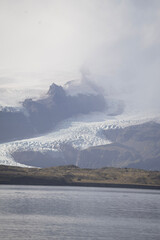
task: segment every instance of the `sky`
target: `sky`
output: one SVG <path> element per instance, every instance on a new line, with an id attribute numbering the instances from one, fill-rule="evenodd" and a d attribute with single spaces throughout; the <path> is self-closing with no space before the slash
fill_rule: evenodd
<path id="1" fill-rule="evenodd" d="M 91 81 L 95 82 L 103 88 L 106 95 L 118 96 L 135 106 L 143 109 L 152 108 L 159 109 L 160 105 L 160 28 L 160 0 L 0 0 L 0 88 L 4 90 L 3 100 L 6 93 L 4 89 L 33 88 L 45 89 L 53 82 L 58 84 L 62 84 L 70 80 L 80 78 L 85 79 L 84 69 L 87 69 Z"/>

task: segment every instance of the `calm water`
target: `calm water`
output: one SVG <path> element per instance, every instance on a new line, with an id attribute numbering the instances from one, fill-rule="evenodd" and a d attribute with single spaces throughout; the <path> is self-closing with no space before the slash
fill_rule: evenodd
<path id="1" fill-rule="evenodd" d="M 80 240 L 80 239 L 91 240 L 105 239 L 110 240 L 153 240 L 160 240 L 160 191 L 156 190 L 142 190 L 110 188 L 97 188 L 75 187 L 59 187 L 25 186 L 8 186 L 0 185 L 0 239 L 8 240 L 12 239 L 19 240 L 46 240 L 50 239 L 65 240 L 69 239 Z"/>

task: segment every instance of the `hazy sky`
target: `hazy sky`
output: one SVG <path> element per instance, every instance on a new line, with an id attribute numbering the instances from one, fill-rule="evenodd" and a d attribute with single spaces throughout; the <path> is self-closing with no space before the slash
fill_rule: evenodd
<path id="1" fill-rule="evenodd" d="M 80 69 L 88 68 L 91 74 L 91 78 L 95 81 L 99 82 L 106 90 L 109 94 L 114 87 L 114 94 L 128 94 L 132 97 L 136 98 L 135 104 L 140 104 L 147 108 L 155 106 L 160 107 L 160 19 L 160 0 L 0 0 L 0 85 L 7 81 L 11 84 L 16 84 L 16 77 L 15 73 L 22 73 L 24 81 L 22 87 L 29 78 L 23 76 L 32 76 L 32 80 L 29 84 L 34 84 L 34 81 L 42 80 L 48 77 L 55 77 L 56 73 L 60 73 L 61 77 L 56 77 L 63 83 L 72 76 L 78 76 Z M 11 78 L 6 80 L 6 75 Z"/>

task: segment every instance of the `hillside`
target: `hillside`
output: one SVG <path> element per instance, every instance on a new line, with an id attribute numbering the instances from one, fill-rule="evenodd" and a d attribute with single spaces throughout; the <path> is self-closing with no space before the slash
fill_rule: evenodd
<path id="1" fill-rule="evenodd" d="M 39 168 L 26 168 L 6 166 L 0 166 L 0 184 L 9 184 L 32 185 L 60 185 L 79 186 L 114 187 L 121 187 L 144 188 L 153 188 L 160 189 L 160 171 L 148 171 L 136 169 L 118 168 L 112 168 L 90 169 L 82 169 L 72 165 L 69 166 L 65 166 L 46 168 L 41 169 Z"/>
<path id="2" fill-rule="evenodd" d="M 75 165 L 81 168 L 94 168 L 111 167 L 122 168 L 120 167 L 134 168 L 148 170 L 156 170 L 160 171 L 160 124 L 155 122 L 148 122 L 146 123 L 129 126 L 124 128 L 116 126 L 116 128 L 109 128 L 107 125 L 101 126 L 97 129 L 93 124 L 81 126 L 81 128 L 71 127 L 58 131 L 59 135 L 54 134 L 45 136 L 45 138 L 42 137 L 40 141 L 31 139 L 31 141 L 23 142 L 10 143 L 11 155 L 15 161 L 15 162 L 29 166 L 45 168 L 50 167 L 68 165 Z M 85 141 L 88 146 L 90 141 L 94 145 L 96 139 L 98 139 L 97 146 L 92 146 L 82 149 L 73 147 L 72 145 L 77 143 L 77 146 L 81 146 L 85 137 Z M 105 145 L 105 141 L 111 142 Z M 1 152 L 4 152 L 3 149 L 6 151 L 4 147 Z M 56 143 L 58 147 L 56 149 Z"/>

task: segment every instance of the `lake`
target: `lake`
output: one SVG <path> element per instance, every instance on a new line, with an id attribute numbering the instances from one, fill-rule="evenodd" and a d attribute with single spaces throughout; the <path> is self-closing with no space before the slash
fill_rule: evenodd
<path id="1" fill-rule="evenodd" d="M 156 190 L 127 189 L 119 188 L 68 187 L 44 186 L 26 186 L 4 185 L 0 185 L 0 239 L 7 240 L 13 239 L 18 240 L 46 240 L 51 239 L 62 240 L 104 240 L 153 240 L 160 240 L 160 191 Z"/>

